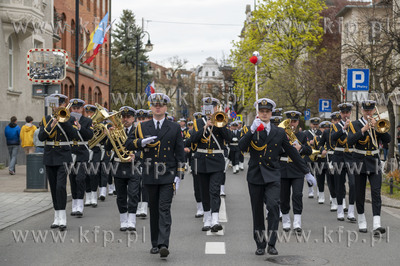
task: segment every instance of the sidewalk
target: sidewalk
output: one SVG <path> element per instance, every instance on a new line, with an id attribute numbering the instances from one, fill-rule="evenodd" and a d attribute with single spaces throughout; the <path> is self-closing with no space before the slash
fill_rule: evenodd
<path id="1" fill-rule="evenodd" d="M 16 175 L 9 175 L 8 168 L 0 170 L 0 230 L 26 219 L 37 214 L 53 208 L 53 206 L 50 192 L 24 192 L 26 185 L 26 165 L 16 165 Z M 70 186 L 67 183 L 67 194 L 70 190 Z M 68 200 L 71 199 L 69 195 Z"/>

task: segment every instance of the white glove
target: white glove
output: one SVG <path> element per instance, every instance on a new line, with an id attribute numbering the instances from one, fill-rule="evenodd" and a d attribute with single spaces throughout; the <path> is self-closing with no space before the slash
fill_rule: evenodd
<path id="1" fill-rule="evenodd" d="M 306 179 L 308 184 L 315 186 L 317 185 L 316 179 L 315 178 L 311 173 L 307 173 L 305 176 Z"/>
<path id="2" fill-rule="evenodd" d="M 252 133 L 253 135 L 254 133 L 262 122 L 259 118 L 256 118 L 253 122 L 250 128 Z"/>
<path id="3" fill-rule="evenodd" d="M 235 137 L 233 138 L 232 139 L 233 142 L 237 142 L 238 140 L 239 139 Z"/>
<path id="4" fill-rule="evenodd" d="M 179 188 L 179 185 L 181 181 L 181 180 L 177 175 L 174 180 L 175 186 L 175 190 L 176 192 Z"/>
<path id="5" fill-rule="evenodd" d="M 142 147 L 145 147 L 146 145 L 151 143 L 155 141 L 153 140 L 157 138 L 157 136 L 153 136 L 151 137 L 150 137 L 142 139 L 141 144 Z"/>

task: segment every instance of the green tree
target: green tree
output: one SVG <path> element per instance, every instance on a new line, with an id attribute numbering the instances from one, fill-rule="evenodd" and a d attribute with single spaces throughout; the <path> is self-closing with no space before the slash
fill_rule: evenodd
<path id="1" fill-rule="evenodd" d="M 304 74 L 312 74 L 306 69 L 301 69 L 307 64 L 303 63 L 311 59 L 318 53 L 324 53 L 323 49 L 317 49 L 322 39 L 323 31 L 320 13 L 325 7 L 324 0 L 284 0 L 268 1 L 259 1 L 258 9 L 252 13 L 252 17 L 246 25 L 240 41 L 234 43 L 230 58 L 236 70 L 234 76 L 236 82 L 237 94 L 242 95 L 244 89 L 244 106 L 250 108 L 255 98 L 254 79 L 254 65 L 248 61 L 254 51 L 258 51 L 263 58 L 262 62 L 258 67 L 259 95 L 267 95 L 271 98 L 282 97 L 293 97 L 295 90 L 305 89 L 294 96 L 299 97 L 308 95 L 309 87 L 304 85 L 298 86 L 304 78 Z M 270 81 L 275 79 L 279 80 L 284 79 L 285 71 L 288 71 L 289 78 L 283 83 L 279 83 L 280 86 L 285 86 L 285 90 L 279 90 L 269 86 L 277 83 Z"/>

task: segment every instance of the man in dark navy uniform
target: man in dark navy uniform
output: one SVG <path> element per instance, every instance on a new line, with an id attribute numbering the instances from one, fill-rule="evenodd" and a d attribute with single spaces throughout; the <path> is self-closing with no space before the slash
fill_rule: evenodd
<path id="1" fill-rule="evenodd" d="M 319 117 L 312 117 L 314 118 L 310 118 L 310 129 L 304 131 L 309 142 L 309 145 L 314 149 L 316 149 L 315 140 L 318 137 L 316 136 L 321 136 L 322 133 L 320 129 L 319 131 L 319 124 L 321 120 Z M 312 185 L 308 184 L 308 197 L 310 198 L 314 198 L 314 189 Z M 306 162 L 311 163 L 311 161 L 307 155 L 306 158 Z"/>
<path id="2" fill-rule="evenodd" d="M 66 214 L 66 210 L 67 194 L 66 190 L 67 176 L 67 172 L 64 164 L 70 164 L 72 161 L 70 140 L 78 137 L 77 133 L 78 129 L 74 117 L 70 117 L 66 122 L 58 123 L 56 119 L 49 115 L 49 116 L 43 118 L 38 137 L 40 141 L 44 141 L 44 150 L 43 163 L 46 167 L 46 175 L 50 185 L 51 194 L 55 211 L 54 221 L 50 228 L 58 228 L 61 230 L 65 230 L 67 225 Z M 59 107 L 65 107 L 67 96 L 60 94 L 53 94 L 49 97 L 57 97 L 59 100 Z M 56 111 L 57 109 L 52 110 Z"/>
<path id="3" fill-rule="evenodd" d="M 367 225 L 364 210 L 366 183 L 368 178 L 371 187 L 371 191 L 373 218 L 373 234 L 379 236 L 387 231 L 381 225 L 381 221 L 380 217 L 381 209 L 381 191 L 382 177 L 381 164 L 379 154 L 379 140 L 383 143 L 389 143 L 391 140 L 389 133 L 380 133 L 377 129 L 377 125 L 376 120 L 372 117 L 375 112 L 377 102 L 369 100 L 362 102 L 362 117 L 358 120 L 354 121 L 350 123 L 348 141 L 349 145 L 354 145 L 353 158 L 355 163 L 362 164 L 361 172 L 355 174 L 356 205 L 357 207 L 359 232 L 367 233 Z M 373 144 L 372 139 L 376 139 L 376 146 Z"/>
<path id="4" fill-rule="evenodd" d="M 239 143 L 239 147 L 243 152 L 250 148 L 250 158 L 248 166 L 247 180 L 251 203 L 253 218 L 254 239 L 257 246 L 256 255 L 264 255 L 267 244 L 266 235 L 270 236 L 269 237 L 267 252 L 272 255 L 279 255 L 275 247 L 279 222 L 279 216 L 281 172 L 278 159 L 283 149 L 288 156 L 292 159 L 299 172 L 306 176 L 307 181 L 315 182 L 315 178 L 311 175 L 306 163 L 301 157 L 297 149 L 290 144 L 287 136 L 284 130 L 270 123 L 270 118 L 272 115 L 272 111 L 275 106 L 275 102 L 267 98 L 263 98 L 254 103 L 256 108 L 258 104 L 258 116 L 260 117 L 255 119 L 247 134 L 243 136 Z M 265 232 L 264 205 L 264 201 L 266 201 L 268 210 L 268 233 Z"/>
<path id="5" fill-rule="evenodd" d="M 202 201 L 204 212 L 204 225 L 202 228 L 203 231 L 211 230 L 213 232 L 217 232 L 223 229 L 221 224 L 219 222 L 219 210 L 221 202 L 220 195 L 220 191 L 225 168 L 225 158 L 224 156 L 225 142 L 230 143 L 230 135 L 226 126 L 218 127 L 214 126 L 211 121 L 211 117 L 217 110 L 219 104 L 219 100 L 211 97 L 203 98 L 203 117 L 194 121 L 194 127 L 195 131 L 191 137 L 192 143 L 197 145 L 197 149 L 194 156 L 196 163 L 196 170 L 199 177 L 201 185 Z"/>
<path id="6" fill-rule="evenodd" d="M 290 210 L 290 197 L 292 194 L 292 206 L 294 215 L 293 224 L 293 228 L 296 233 L 301 233 L 302 229 L 301 222 L 301 218 L 303 207 L 302 199 L 303 195 L 302 193 L 304 184 L 304 173 L 293 163 L 293 159 L 285 153 L 282 153 L 280 158 L 281 174 L 281 201 L 282 223 L 283 230 L 289 231 L 291 227 Z M 302 132 L 294 133 L 299 123 L 301 113 L 297 111 L 288 111 L 284 113 L 287 119 L 290 119 L 290 127 L 296 138 L 292 144 L 302 157 L 312 154 L 312 150 L 308 143 L 306 135 Z M 316 182 L 306 182 L 309 184 L 316 185 Z M 302 160 L 306 163 L 305 159 Z"/>
<path id="7" fill-rule="evenodd" d="M 236 174 L 239 172 L 239 161 L 241 152 L 238 145 L 239 141 L 240 140 L 242 136 L 242 132 L 238 130 L 238 122 L 234 120 L 231 124 L 231 130 L 230 128 L 231 137 L 231 141 L 229 144 L 229 158 L 232 163 L 233 169 L 233 173 Z"/>
<path id="8" fill-rule="evenodd" d="M 352 152 L 353 148 L 351 144 L 350 146 L 347 139 L 350 121 L 351 111 L 353 105 L 349 103 L 343 103 L 338 105 L 340 112 L 341 120 L 332 126 L 333 129 L 331 135 L 332 141 L 335 141 L 335 149 L 332 161 L 335 168 L 335 172 L 334 175 L 338 206 L 337 211 L 337 220 L 344 221 L 344 213 L 346 209 L 345 202 L 346 191 L 345 184 L 347 175 L 349 190 L 349 206 L 347 216 L 347 220 L 354 223 L 356 220 L 354 213 L 355 191 L 355 180 L 354 174 L 350 172 L 348 166 L 352 164 L 353 160 Z M 339 167 L 342 163 L 343 167 Z M 337 170 L 341 169 L 341 171 Z"/>
<path id="9" fill-rule="evenodd" d="M 90 155 L 91 151 L 88 147 L 88 142 L 93 136 L 92 119 L 83 116 L 83 107 L 85 103 L 82 99 L 70 99 L 71 107 L 71 116 L 74 116 L 77 122 L 78 132 L 78 137 L 71 140 L 71 145 L 75 166 L 80 165 L 77 172 L 72 171 L 69 175 L 71 189 L 72 199 L 75 200 L 75 209 L 72 209 L 71 216 L 83 217 L 83 200 L 85 195 L 86 185 L 86 174 L 85 167 L 83 167 L 82 163 L 87 163 L 91 160 Z M 93 202 L 97 206 L 97 191 L 98 181 L 93 183 L 93 190 L 96 186 L 94 193 L 86 193 L 87 200 L 90 200 L 90 206 Z M 95 201 L 92 198 L 95 193 L 96 195 Z"/>
<path id="10" fill-rule="evenodd" d="M 153 118 L 152 120 L 138 124 L 136 129 L 134 138 L 129 138 L 126 143 L 127 149 L 141 149 L 143 152 L 143 159 L 144 163 L 142 172 L 143 180 L 149 194 L 150 222 L 151 241 L 152 245 L 151 254 L 155 254 L 159 253 L 161 258 L 166 258 L 169 254 L 169 241 L 172 221 L 171 216 L 171 205 L 174 192 L 179 188 L 179 183 L 184 174 L 185 153 L 183 141 L 179 124 L 171 121 L 165 118 L 165 113 L 167 109 L 167 104 L 171 101 L 167 95 L 160 93 L 154 93 L 149 96 Z"/>

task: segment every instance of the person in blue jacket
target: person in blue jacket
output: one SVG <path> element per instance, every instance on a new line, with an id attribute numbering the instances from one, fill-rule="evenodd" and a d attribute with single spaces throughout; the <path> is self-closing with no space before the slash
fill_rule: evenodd
<path id="1" fill-rule="evenodd" d="M 10 157 L 9 172 L 10 175 L 15 175 L 15 166 L 17 158 L 18 151 L 20 143 L 20 126 L 17 125 L 17 118 L 13 115 L 10 120 L 10 124 L 6 126 L 5 131 L 5 135 L 7 143 L 7 145 Z"/>

